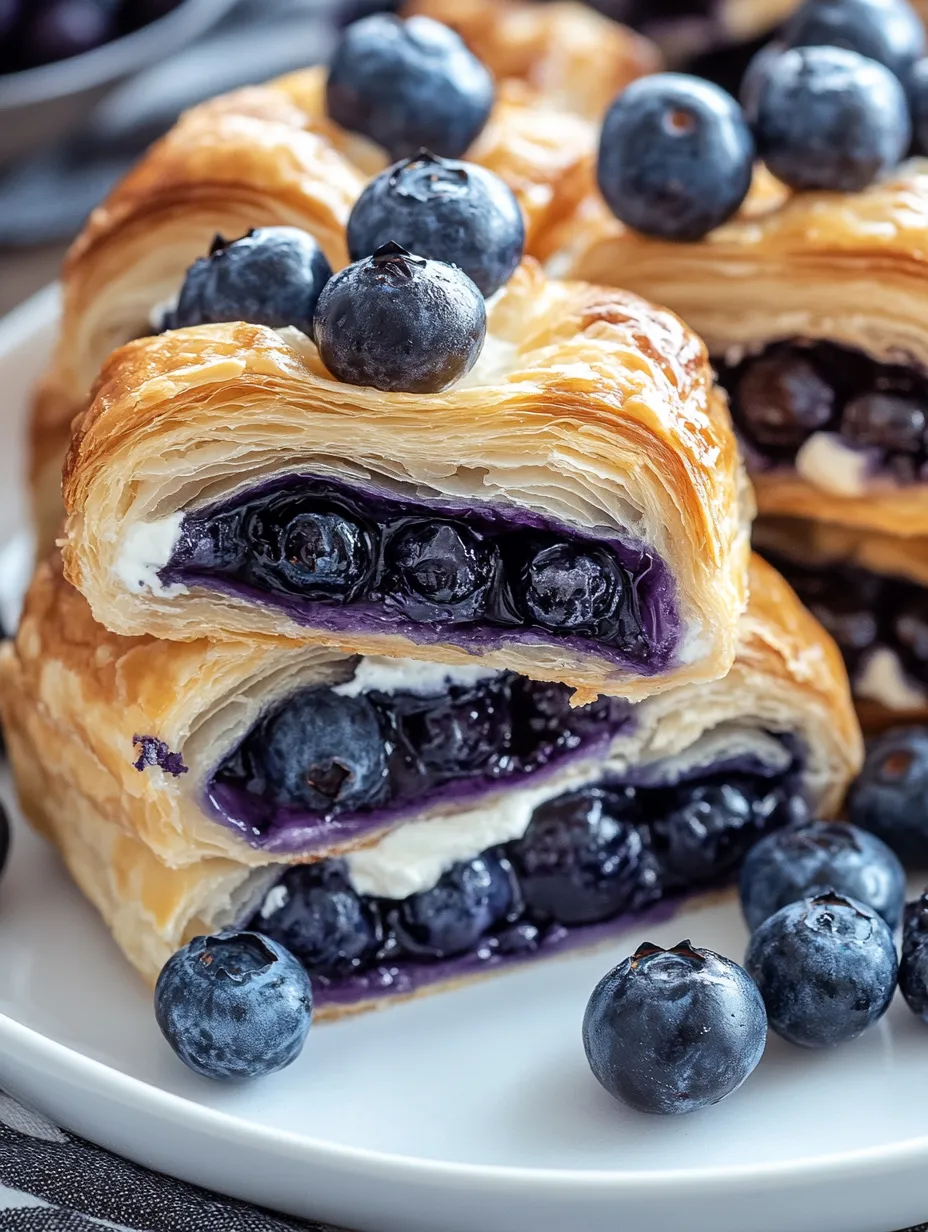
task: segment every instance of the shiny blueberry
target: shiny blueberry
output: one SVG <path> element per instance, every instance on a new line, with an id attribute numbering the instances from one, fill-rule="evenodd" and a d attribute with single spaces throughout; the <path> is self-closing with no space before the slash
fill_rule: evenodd
<path id="1" fill-rule="evenodd" d="M 325 814 L 373 805 L 384 794 L 387 776 L 387 755 L 378 717 L 373 705 L 364 697 L 347 697 L 326 689 L 302 692 L 292 699 L 265 724 L 262 758 L 270 788 L 280 803 L 298 804 Z"/>
<path id="2" fill-rule="evenodd" d="M 901 918 L 905 892 L 905 875 L 898 858 L 883 842 L 868 832 L 845 823 L 811 821 L 800 826 L 788 828 L 765 837 L 750 850 L 742 867 L 740 882 L 741 905 L 746 921 L 752 930 L 782 908 L 823 887 L 828 887 L 864 903 L 884 918 L 893 930 Z"/>
<path id="3" fill-rule="evenodd" d="M 913 398 L 893 393 L 874 391 L 850 400 L 845 406 L 841 421 L 841 434 L 855 445 L 876 447 L 893 452 L 916 453 L 923 448 L 928 421 L 925 404 Z"/>
<path id="4" fill-rule="evenodd" d="M 392 922 L 395 933 L 403 950 L 414 957 L 447 958 L 474 948 L 483 935 L 506 917 L 513 905 L 514 897 L 512 874 L 507 861 L 490 853 L 486 853 L 471 860 L 453 865 L 432 888 L 406 898 L 394 912 Z"/>
<path id="5" fill-rule="evenodd" d="M 535 916 L 570 926 L 594 923 L 649 903 L 660 895 L 660 883 L 653 858 L 640 831 L 634 824 L 634 796 L 626 798 L 589 788 L 548 801 L 537 808 L 524 835 L 509 848 L 527 906 Z"/>
<path id="6" fill-rule="evenodd" d="M 338 380 L 388 391 L 416 393 L 439 393 L 466 374 L 476 361 L 486 336 L 486 311 L 483 296 L 468 276 L 456 267 L 414 256 L 395 243 L 387 243 L 368 258 L 352 264 L 331 278 L 318 300 L 314 325 L 314 336 L 324 363 Z"/>
<path id="7" fill-rule="evenodd" d="M 739 965 L 709 950 L 695 949 L 688 940 L 667 950 L 647 942 L 599 982 L 588 1003 L 583 1022 L 583 1043 L 593 1075 L 612 1096 L 639 1111 L 660 1114 L 684 1114 L 716 1103 L 739 1088 L 757 1066 L 766 1045 L 767 1023 L 763 1003 L 753 982 Z"/>
<path id="8" fill-rule="evenodd" d="M 511 190 L 498 176 L 478 165 L 439 158 L 423 150 L 415 157 L 392 166 L 373 179 L 361 195 L 350 216 L 347 231 L 349 250 L 353 261 L 369 255 L 391 240 L 420 256 L 460 267 L 486 297 L 493 294 L 509 279 L 521 259 L 526 237 L 521 210 Z"/>
<path id="9" fill-rule="evenodd" d="M 603 548 L 568 544 L 554 544 L 537 552 L 526 564 L 521 579 L 525 607 L 533 621 L 552 632 L 565 631 L 595 632 L 599 622 L 612 617 L 621 601 L 623 592 L 623 576 L 621 568 L 610 552 Z"/>
<path id="10" fill-rule="evenodd" d="M 928 729 L 915 727 L 895 729 L 881 735 L 869 746 L 862 771 L 852 786 L 848 798 L 848 815 L 854 824 L 874 833 L 890 846 L 904 862 L 923 865 L 928 863 Z"/>
<path id="11" fill-rule="evenodd" d="M 167 961 L 158 979 L 154 996 L 156 1020 L 165 1038 L 183 1062 L 196 1073 L 215 1080 L 235 1080 L 255 1078 L 281 1070 L 298 1058 L 310 1027 L 312 1014 L 312 990 L 303 966 L 285 949 L 272 940 L 252 932 L 226 932 L 215 935 L 196 937 Z"/>
<path id="12" fill-rule="evenodd" d="M 736 867 L 753 844 L 776 824 L 781 802 L 777 793 L 754 789 L 752 783 L 734 781 L 719 783 L 683 784 L 674 791 L 672 801 L 664 812 L 648 818 L 654 848 L 667 884 L 691 885 L 718 878 Z"/>
<path id="13" fill-rule="evenodd" d="M 762 85 L 754 128 L 758 152 L 774 175 L 794 189 L 819 189 L 852 192 L 861 190 L 901 160 L 911 141 L 911 126 L 905 92 L 896 77 L 882 65 L 843 48 L 815 46 L 787 50 L 772 63 Z"/>
<path id="14" fill-rule="evenodd" d="M 799 448 L 813 432 L 828 426 L 835 412 L 835 397 L 833 389 L 818 373 L 813 362 L 792 350 L 774 351 L 747 364 L 738 379 L 736 391 L 737 418 L 757 445 L 770 448 Z"/>
<path id="15" fill-rule="evenodd" d="M 209 256 L 198 260 L 187 272 L 176 309 L 165 317 L 164 328 L 181 328 L 207 324 L 239 321 L 276 328 L 292 326 L 307 334 L 311 333 L 313 316 L 320 293 L 331 276 L 331 268 L 317 241 L 309 233 L 293 227 L 280 227 L 255 229 L 241 239 L 228 243 L 217 236 Z"/>
<path id="16" fill-rule="evenodd" d="M 326 89 L 328 115 L 345 128 L 363 134 L 386 149 L 393 160 L 411 156 L 424 147 L 448 158 L 461 157 L 485 125 L 493 103 L 494 91 L 491 75 L 451 29 L 426 17 L 417 15 L 403 22 L 390 15 L 374 15 L 352 24 L 344 33 L 332 59 Z"/>
<path id="17" fill-rule="evenodd" d="M 925 54 L 926 41 L 924 27 L 908 0 L 806 0 L 787 23 L 781 35 L 782 40 L 788 47 L 834 46 L 851 50 L 882 64 L 904 82 L 908 83 L 914 63 Z"/>
<path id="18" fill-rule="evenodd" d="M 503 681 L 485 681 L 476 689 L 453 687 L 440 696 L 427 699 L 408 698 L 397 705 L 397 730 L 418 775 L 425 771 L 432 778 L 458 778 L 468 773 L 487 773 L 509 753 L 512 742 L 512 718 L 508 685 Z"/>
<path id="19" fill-rule="evenodd" d="M 279 581 L 305 598 L 321 602 L 347 603 L 356 598 L 370 576 L 375 551 L 372 534 L 361 522 L 338 511 L 285 508 L 272 510 L 270 517 L 260 513 L 253 515 L 248 524 L 249 537 L 258 555 Z"/>
<path id="20" fill-rule="evenodd" d="M 350 885 L 343 862 L 332 859 L 289 869 L 278 883 L 269 890 L 250 927 L 277 942 L 295 956 L 312 975 L 337 976 L 355 970 L 374 954 L 382 940 L 382 928 L 374 907 L 358 895 Z"/>
<path id="21" fill-rule="evenodd" d="M 899 968 L 899 986 L 905 1000 L 911 1010 L 928 1023 L 928 892 L 915 901 L 906 905 L 904 918 L 901 961 Z"/>
<path id="22" fill-rule="evenodd" d="M 425 521 L 411 520 L 390 537 L 385 553 L 385 602 L 414 620 L 450 623 L 468 622 L 478 618 L 484 610 L 496 572 L 496 551 L 476 532 L 465 526 L 431 520 Z"/>
<path id="23" fill-rule="evenodd" d="M 671 240 L 689 241 L 699 239 L 731 217 L 743 202 L 751 183 L 754 146 L 748 126 L 737 103 L 725 91 L 701 79 L 680 74 L 656 74 L 631 83 L 614 101 L 604 119 L 598 158 L 598 185 L 608 205 L 621 221 L 643 233 Z"/>
<path id="24" fill-rule="evenodd" d="M 854 1039 L 886 1013 L 895 990 L 897 975 L 897 958 L 892 931 L 881 916 L 861 902 L 828 890 L 785 906 L 760 924 L 751 938 L 745 963 L 765 1002 L 770 1028 L 792 1043 L 808 1047 L 827 1047 Z"/>

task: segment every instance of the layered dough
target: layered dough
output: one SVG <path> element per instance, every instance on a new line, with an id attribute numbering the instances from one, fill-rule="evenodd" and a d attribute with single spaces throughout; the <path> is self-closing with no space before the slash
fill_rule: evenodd
<path id="1" fill-rule="evenodd" d="M 697 243 L 670 243 L 636 234 L 614 219 L 596 193 L 590 195 L 573 216 L 541 241 L 540 250 L 552 275 L 620 285 L 672 308 L 704 339 L 712 355 L 724 358 L 751 354 L 778 340 L 822 341 L 860 350 L 880 362 L 928 370 L 928 161 L 912 160 L 881 182 L 859 194 L 807 193 L 792 195 L 761 174 L 741 214 Z M 864 481 L 862 490 L 848 496 L 815 484 L 788 467 L 752 470 L 760 512 L 828 521 L 900 536 L 928 533 L 928 489 L 923 482 L 897 486 L 877 474 Z"/>
<path id="2" fill-rule="evenodd" d="M 267 707 L 305 682 L 333 680 L 346 673 L 345 658 L 319 649 L 256 644 L 171 643 L 117 637 L 94 624 L 85 603 L 52 565 L 42 565 L 34 579 L 17 639 L 0 651 L 0 708 L 21 803 L 30 822 L 58 846 L 79 885 L 101 912 L 127 956 L 151 980 L 170 953 L 192 935 L 247 919 L 283 867 L 216 823 L 202 808 L 202 787 L 211 770 Z M 697 756 L 723 758 L 770 734 L 787 737 L 800 756 L 803 794 L 816 815 L 833 816 L 861 759 L 861 741 L 840 657 L 833 643 L 770 567 L 755 557 L 752 567 L 752 602 L 740 625 L 738 659 L 726 679 L 648 700 L 634 709 L 634 724 L 584 767 L 585 782 L 621 775 Z M 189 769 L 177 776 L 154 765 L 136 770 L 140 732 L 157 739 Z M 575 768 L 559 783 L 576 785 Z"/>
<path id="3" fill-rule="evenodd" d="M 314 346 L 302 335 L 239 324 L 178 331 L 132 343 L 111 356 L 73 440 L 66 468 L 64 496 L 68 514 L 64 559 L 68 577 L 86 596 L 97 620 L 118 633 L 176 639 L 243 635 L 341 645 L 358 652 L 483 664 L 634 699 L 682 682 L 720 677 L 733 660 L 737 619 L 744 606 L 748 529 L 753 509 L 724 401 L 715 390 L 703 345 L 671 314 L 617 291 L 547 280 L 534 263 L 526 262 L 491 306 L 487 343 L 474 371 L 441 395 L 388 394 L 335 381 L 324 371 Z M 595 639 L 581 647 L 541 630 L 527 642 L 500 627 L 486 643 L 465 643 L 451 626 L 426 642 L 409 623 L 386 627 L 376 621 L 340 634 L 309 608 L 297 617 L 279 604 L 204 584 L 164 585 L 159 580 L 185 515 L 284 477 L 304 474 L 395 491 L 439 512 L 450 502 L 514 519 L 529 515 L 550 519 L 571 533 L 643 544 L 669 570 L 679 622 L 679 644 L 659 671 L 629 667 L 605 656 Z"/>

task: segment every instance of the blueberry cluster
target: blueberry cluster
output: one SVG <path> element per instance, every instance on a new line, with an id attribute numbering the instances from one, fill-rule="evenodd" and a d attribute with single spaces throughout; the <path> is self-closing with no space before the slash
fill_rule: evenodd
<path id="1" fill-rule="evenodd" d="M 214 780 L 247 793 L 251 828 L 262 831 L 272 826 L 278 806 L 308 810 L 325 818 L 392 807 L 423 800 L 440 788 L 463 781 L 471 791 L 476 784 L 529 775 L 587 744 L 615 736 L 629 720 L 630 706 L 619 699 L 603 698 L 581 708 L 570 707 L 571 690 L 564 685 L 536 682 L 510 672 L 467 686 L 453 685 L 437 696 L 371 691 L 358 696 L 346 696 L 327 688 L 299 692 L 262 720 L 218 770 Z"/>
<path id="2" fill-rule="evenodd" d="M 848 446 L 865 452 L 873 469 L 901 485 L 924 481 L 928 474 L 928 377 L 912 368 L 880 362 L 855 349 L 824 342 L 808 343 L 788 341 L 772 344 L 759 355 L 750 355 L 733 364 L 717 358 L 718 379 L 729 393 L 733 418 L 743 439 L 755 454 L 774 466 L 791 464 L 802 445 L 817 431 L 833 432 Z"/>
<path id="3" fill-rule="evenodd" d="M 775 176 L 795 190 L 860 191 L 898 163 L 910 148 L 914 128 L 920 147 L 928 149 L 928 65 L 924 27 L 907 0 L 805 0 L 774 42 L 760 51 L 744 75 L 740 105 L 721 88 L 694 76 L 662 73 L 634 82 L 612 103 L 603 122 L 597 176 L 604 199 L 620 220 L 646 234 L 679 241 L 697 240 L 735 214 L 748 193 L 755 156 L 763 160 Z"/>
<path id="4" fill-rule="evenodd" d="M 178 6 L 181 0 L 0 0 L 0 72 L 14 72 L 65 59 L 91 50 L 162 17 Z"/>
<path id="5" fill-rule="evenodd" d="M 331 860 L 289 869 L 250 925 L 288 948 L 303 962 L 319 989 L 366 973 L 381 983 L 389 982 L 392 968 L 465 956 L 483 964 L 534 951 L 571 929 L 596 924 L 644 907 L 666 894 L 725 879 L 757 838 L 785 824 L 803 804 L 788 782 L 775 784 L 758 776 L 732 775 L 663 788 L 601 787 L 572 792 L 539 806 L 522 838 L 451 867 L 434 887 L 400 901 L 360 896 L 352 889 L 343 861 Z"/>
<path id="6" fill-rule="evenodd" d="M 376 604 L 378 628 L 393 618 L 439 629 L 478 625 L 542 630 L 550 636 L 591 638 L 620 650 L 644 664 L 659 663 L 668 650 L 667 635 L 649 636 L 656 623 L 648 601 L 660 588 L 661 563 L 645 551 L 510 525 L 498 514 L 469 512 L 446 517 L 410 501 L 351 490 L 330 481 L 290 478 L 279 489 L 187 515 L 179 544 L 163 576 L 180 579 L 223 576 L 282 599 L 338 606 L 355 605 L 364 613 Z"/>
<path id="7" fill-rule="evenodd" d="M 919 584 L 882 575 L 848 563 L 830 564 L 826 570 L 812 565 L 803 565 L 772 552 L 764 552 L 770 561 L 785 577 L 800 598 L 836 641 L 845 661 L 852 681 L 858 680 L 869 654 L 886 647 L 897 656 L 907 676 L 928 687 L 928 592 Z"/>

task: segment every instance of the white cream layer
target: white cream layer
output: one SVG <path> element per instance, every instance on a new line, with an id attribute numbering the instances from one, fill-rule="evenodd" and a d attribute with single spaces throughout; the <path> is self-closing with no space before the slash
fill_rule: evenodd
<path id="1" fill-rule="evenodd" d="M 159 576 L 160 571 L 169 563 L 180 534 L 185 514 L 179 511 L 164 518 L 149 522 L 142 522 L 131 525 L 123 536 L 113 569 L 119 580 L 132 593 L 150 592 L 155 595 L 165 597 L 186 593 L 187 588 L 180 584 L 164 585 Z"/>
<path id="2" fill-rule="evenodd" d="M 867 453 L 847 446 L 835 433 L 817 432 L 811 435 L 797 452 L 794 469 L 808 482 L 820 490 L 836 496 L 853 497 L 863 495 L 868 487 L 867 479 L 870 459 Z"/>
<path id="3" fill-rule="evenodd" d="M 905 710 L 923 708 L 928 702 L 928 693 L 924 688 L 907 678 L 897 655 L 888 647 L 879 647 L 868 656 L 854 684 L 854 692 L 859 697 L 878 702 L 890 709 Z"/>
<path id="4" fill-rule="evenodd" d="M 402 692 L 423 696 L 440 695 L 453 685 L 470 687 L 481 681 L 503 674 L 498 670 L 476 665 L 447 665 L 404 658 L 389 658 L 378 656 L 362 657 L 351 680 L 333 688 L 333 692 L 343 696 L 354 697 L 372 691 L 390 694 Z"/>

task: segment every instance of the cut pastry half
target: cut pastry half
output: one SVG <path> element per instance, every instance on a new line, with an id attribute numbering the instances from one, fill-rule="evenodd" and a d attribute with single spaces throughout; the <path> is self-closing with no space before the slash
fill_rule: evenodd
<path id="1" fill-rule="evenodd" d="M 475 368 L 442 395 L 402 395 L 339 382 L 327 374 L 312 343 L 300 333 L 239 325 L 180 330 L 131 344 L 111 357 L 72 443 L 65 479 L 67 577 L 86 595 L 97 621 L 118 633 L 182 640 L 204 636 L 290 639 L 356 651 L 500 668 L 634 700 L 673 685 L 723 676 L 733 659 L 737 621 L 744 606 L 749 523 L 753 508 L 723 397 L 715 390 L 703 345 L 674 315 L 617 291 L 548 280 L 528 261 L 491 304 L 487 341 Z"/>
<path id="2" fill-rule="evenodd" d="M 630 705 L 580 711 L 558 729 L 575 747 L 547 747 L 545 765 L 529 766 L 523 741 L 544 738 L 544 716 L 555 714 L 561 693 L 532 693 L 531 682 L 503 676 L 468 682 L 426 664 L 405 664 L 390 693 L 383 663 L 292 648 L 121 640 L 94 625 L 84 602 L 51 566 L 42 566 L 34 580 L 17 640 L 0 654 L 0 704 L 20 798 L 28 819 L 57 844 L 80 886 L 103 915 L 126 954 L 148 980 L 190 936 L 234 924 L 265 930 L 295 949 L 310 971 L 323 1017 L 374 1006 L 597 940 L 662 901 L 725 882 L 750 844 L 770 829 L 802 815 L 833 816 L 861 759 L 861 741 L 839 653 L 772 568 L 754 560 L 751 607 L 740 625 L 738 658 L 727 678 Z M 402 781 L 408 789 L 416 766 L 464 767 L 450 794 L 427 801 L 435 779 L 423 774 L 417 813 L 384 827 L 382 800 L 367 811 L 367 832 L 354 831 L 347 851 L 337 808 L 312 851 L 273 850 L 279 818 L 295 819 L 286 794 L 331 788 L 331 761 L 305 755 L 314 733 L 307 695 L 330 723 L 334 696 L 399 716 L 408 755 Z M 361 747 L 341 730 L 339 756 L 355 787 L 386 743 Z M 215 809 L 219 779 L 253 804 L 251 834 Z M 510 725 L 518 744 L 501 757 L 513 708 L 534 696 L 536 720 Z M 295 742 L 278 716 L 301 704 L 304 743 Z M 552 841 L 562 854 L 554 864 L 544 855 Z M 582 838 L 572 864 L 570 834 Z"/>
<path id="3" fill-rule="evenodd" d="M 928 301 L 928 161 L 911 160 L 881 182 L 858 194 L 809 192 L 791 195 L 760 172 L 742 215 L 695 243 L 669 243 L 635 234 L 614 219 L 594 193 L 546 244 L 547 268 L 554 275 L 620 285 L 673 308 L 706 340 L 722 385 L 729 391 L 733 418 L 742 440 L 762 513 L 805 517 L 903 536 L 928 533 Z"/>

